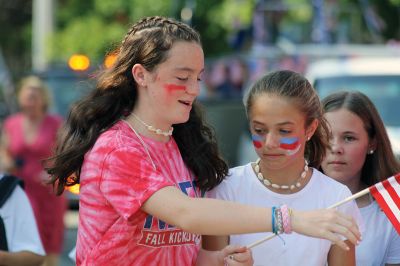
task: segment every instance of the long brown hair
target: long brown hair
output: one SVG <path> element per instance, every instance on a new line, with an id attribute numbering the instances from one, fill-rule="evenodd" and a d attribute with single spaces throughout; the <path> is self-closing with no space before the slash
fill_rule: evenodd
<path id="1" fill-rule="evenodd" d="M 137 85 L 132 75 L 131 71 L 134 64 L 141 64 L 149 71 L 153 71 L 160 64 L 166 61 L 169 51 L 177 40 L 201 44 L 199 34 L 186 24 L 167 18 L 155 16 L 142 19 L 132 26 L 123 39 L 116 61 L 111 68 L 100 73 L 95 90 L 85 98 L 73 105 L 65 125 L 58 140 L 55 155 L 47 161 L 47 170 L 51 177 L 51 181 L 57 188 L 57 194 L 61 194 L 66 186 L 70 186 L 79 183 L 80 172 L 86 152 L 93 146 L 100 134 L 106 130 L 132 110 L 137 100 Z M 175 126 L 173 136 L 176 141 L 185 163 L 197 178 L 196 183 L 202 190 L 208 190 L 220 183 L 228 171 L 228 167 L 219 155 L 215 137 L 213 131 L 204 123 L 198 107 L 194 103 L 188 122 Z"/>
<path id="2" fill-rule="evenodd" d="M 364 127 L 370 139 L 376 141 L 376 147 L 373 154 L 368 154 L 362 168 L 361 181 L 366 185 L 370 186 L 399 172 L 400 172 L 400 166 L 394 154 L 383 122 L 376 108 L 372 102 L 367 96 L 360 92 L 354 91 L 340 91 L 332 94 L 323 99 L 322 102 L 325 113 L 330 112 L 344 108 L 356 115 L 363 121 Z"/>
<path id="3" fill-rule="evenodd" d="M 247 114 L 249 114 L 254 102 L 255 98 L 263 94 L 269 94 L 284 97 L 292 101 L 305 116 L 305 129 L 316 119 L 320 122 L 314 134 L 306 144 L 305 151 L 305 157 L 309 160 L 309 165 L 318 168 L 325 156 L 326 150 L 328 143 L 327 137 L 329 133 L 327 123 L 323 116 L 322 107 L 320 101 L 316 92 L 307 79 L 295 72 L 287 70 L 281 70 L 279 71 L 271 72 L 260 79 L 251 87 L 245 98 L 245 105 Z"/>

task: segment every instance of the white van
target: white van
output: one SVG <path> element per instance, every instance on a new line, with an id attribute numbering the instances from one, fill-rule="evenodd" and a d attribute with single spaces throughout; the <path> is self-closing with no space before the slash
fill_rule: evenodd
<path id="1" fill-rule="evenodd" d="M 398 56 L 388 57 L 372 57 L 368 58 L 362 57 L 348 58 L 330 59 L 318 61 L 310 64 L 305 75 L 317 90 L 321 99 L 335 91 L 342 90 L 357 90 L 365 94 L 370 98 L 377 108 L 386 126 L 388 134 L 392 144 L 393 149 L 398 158 L 400 158 L 400 60 L 400 53 Z"/>

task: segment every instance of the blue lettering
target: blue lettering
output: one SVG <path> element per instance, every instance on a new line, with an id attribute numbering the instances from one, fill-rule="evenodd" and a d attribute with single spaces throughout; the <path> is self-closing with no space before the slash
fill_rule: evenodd
<path id="1" fill-rule="evenodd" d="M 190 182 L 192 181 L 187 181 L 179 183 L 179 188 L 180 186 L 181 191 L 187 195 L 188 195 L 188 191 L 187 191 L 188 189 L 193 187 L 192 183 Z"/>
<path id="2" fill-rule="evenodd" d="M 150 229 L 153 221 L 153 217 L 152 215 L 148 215 L 146 218 L 144 226 L 144 229 Z"/>

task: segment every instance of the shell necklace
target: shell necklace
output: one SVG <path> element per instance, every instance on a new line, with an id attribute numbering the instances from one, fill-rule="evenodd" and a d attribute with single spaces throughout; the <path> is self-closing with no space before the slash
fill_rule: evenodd
<path id="1" fill-rule="evenodd" d="M 156 128 L 151 125 L 148 124 L 142 120 L 136 115 L 133 113 L 131 113 L 136 120 L 137 120 L 144 125 L 147 129 L 148 130 L 155 133 L 155 134 L 167 136 L 171 136 L 173 131 L 173 127 L 170 128 L 170 130 L 166 131 L 161 130 Z"/>
<path id="2" fill-rule="evenodd" d="M 258 159 L 255 164 L 254 169 L 255 172 L 258 178 L 265 186 L 270 187 L 277 189 L 287 190 L 288 189 L 293 190 L 296 188 L 300 188 L 302 185 L 301 180 L 304 180 L 307 174 L 308 170 L 309 169 L 307 160 L 305 160 L 304 170 L 302 172 L 300 176 L 293 184 L 289 185 L 280 185 L 272 183 L 270 180 L 264 177 L 260 170 L 260 159 Z"/>

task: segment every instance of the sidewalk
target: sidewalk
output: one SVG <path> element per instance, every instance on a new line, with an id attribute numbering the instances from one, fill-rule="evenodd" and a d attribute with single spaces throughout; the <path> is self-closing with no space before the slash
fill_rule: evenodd
<path id="1" fill-rule="evenodd" d="M 65 218 L 65 224 L 66 228 L 64 236 L 64 244 L 63 251 L 60 258 L 60 266 L 73 266 L 75 265 L 68 256 L 68 254 L 73 248 L 75 246 L 77 233 L 78 219 L 78 211 L 73 211 L 69 210 L 66 214 L 64 220 Z"/>

